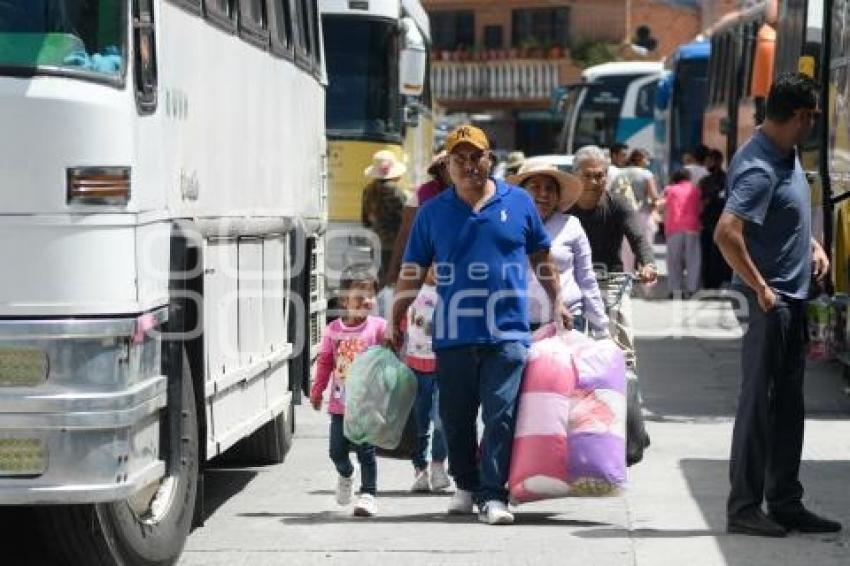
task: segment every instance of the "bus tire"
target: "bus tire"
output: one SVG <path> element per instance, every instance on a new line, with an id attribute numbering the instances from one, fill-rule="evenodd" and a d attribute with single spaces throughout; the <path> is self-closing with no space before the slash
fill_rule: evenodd
<path id="1" fill-rule="evenodd" d="M 274 465 L 283 463 L 291 446 L 294 429 L 294 406 L 291 402 L 283 412 L 262 426 L 249 436 L 240 441 L 223 455 L 223 461 L 229 464 L 248 465 Z"/>
<path id="2" fill-rule="evenodd" d="M 191 527 L 197 493 L 198 463 L 198 431 L 196 407 L 188 360 L 184 350 L 183 361 L 180 465 L 178 473 L 162 482 L 157 493 L 166 499 L 160 501 L 164 506 L 155 511 L 148 509 L 148 513 L 156 513 L 156 517 L 140 516 L 131 503 L 132 499 L 106 504 L 57 506 L 43 509 L 40 514 L 42 531 L 61 564 L 72 566 L 164 566 L 176 563 L 182 552 Z"/>
<path id="3" fill-rule="evenodd" d="M 289 452 L 292 446 L 296 425 L 295 404 L 290 402 L 288 409 L 287 421 L 283 433 L 283 442 L 284 456 Z"/>

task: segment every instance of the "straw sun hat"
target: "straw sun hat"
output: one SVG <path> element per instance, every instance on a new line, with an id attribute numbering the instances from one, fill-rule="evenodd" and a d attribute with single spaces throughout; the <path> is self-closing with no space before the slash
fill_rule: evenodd
<path id="1" fill-rule="evenodd" d="M 536 175 L 545 175 L 554 179 L 557 183 L 559 187 L 559 204 L 557 208 L 562 211 L 570 208 L 578 201 L 583 189 L 581 182 L 578 178 L 557 168 L 554 164 L 537 162 L 538 163 L 527 163 L 521 167 L 516 175 L 509 176 L 506 180 L 510 183 L 514 185 L 520 186 L 530 178 Z"/>
<path id="2" fill-rule="evenodd" d="M 396 156 L 392 151 L 386 150 L 381 150 L 374 154 L 372 160 L 372 164 L 364 170 L 364 175 L 371 178 L 384 180 L 397 178 L 402 176 L 406 172 L 406 168 L 405 164 L 398 160 Z"/>

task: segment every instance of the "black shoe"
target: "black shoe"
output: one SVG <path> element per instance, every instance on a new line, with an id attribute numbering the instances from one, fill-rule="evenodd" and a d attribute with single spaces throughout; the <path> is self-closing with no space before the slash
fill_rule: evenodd
<path id="1" fill-rule="evenodd" d="M 771 519 L 760 509 L 745 512 L 735 516 L 728 517 L 727 522 L 727 532 L 731 534 L 741 534 L 746 535 L 779 538 L 785 537 L 787 533 L 784 527 Z"/>
<path id="2" fill-rule="evenodd" d="M 835 533 L 841 531 L 842 525 L 838 522 L 821 517 L 811 512 L 804 508 L 789 512 L 770 512 L 769 517 L 774 521 L 789 531 L 792 530 L 804 533 Z"/>

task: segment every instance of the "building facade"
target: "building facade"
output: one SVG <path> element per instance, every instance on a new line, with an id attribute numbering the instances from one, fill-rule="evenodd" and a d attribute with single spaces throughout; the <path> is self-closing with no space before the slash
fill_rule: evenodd
<path id="1" fill-rule="evenodd" d="M 530 155 L 553 152 L 561 127 L 561 118 L 556 109 L 557 87 L 580 81 L 582 60 L 573 57 L 574 53 L 584 52 L 591 43 L 602 49 L 612 49 L 621 57 L 660 60 L 679 45 L 694 39 L 706 26 L 706 13 L 711 22 L 739 5 L 736 0 L 422 0 L 431 18 L 433 48 L 432 83 L 437 104 L 446 114 L 459 113 L 470 116 L 487 130 L 499 150 L 521 149 Z M 654 50 L 641 56 L 630 48 L 642 26 L 647 26 Z"/>

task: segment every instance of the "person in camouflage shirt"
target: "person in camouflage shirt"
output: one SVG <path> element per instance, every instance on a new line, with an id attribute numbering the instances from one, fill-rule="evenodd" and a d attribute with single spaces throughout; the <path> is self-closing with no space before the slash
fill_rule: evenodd
<path id="1" fill-rule="evenodd" d="M 378 275 L 381 288 L 385 283 L 385 277 L 401 222 L 403 208 L 407 197 L 398 184 L 399 179 L 406 171 L 406 166 L 398 160 L 392 151 L 382 150 L 374 154 L 372 164 L 363 173 L 372 180 L 363 191 L 361 217 L 363 226 L 373 231 L 377 236 L 380 243 L 380 263 Z"/>

